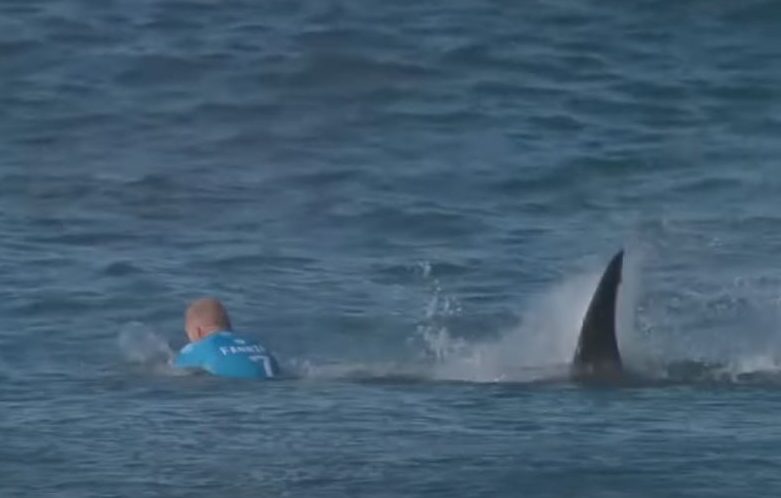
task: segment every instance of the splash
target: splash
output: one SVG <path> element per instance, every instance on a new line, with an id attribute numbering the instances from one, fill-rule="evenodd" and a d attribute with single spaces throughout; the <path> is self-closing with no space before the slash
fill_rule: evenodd
<path id="1" fill-rule="evenodd" d="M 432 276 L 430 265 L 422 264 L 422 277 L 428 285 L 430 297 L 425 307 L 422 323 L 417 327 L 416 334 L 407 341 L 414 346 L 422 344 L 422 352 L 418 370 L 431 380 L 474 382 L 531 382 L 565 380 L 569 378 L 569 372 L 583 318 L 603 270 L 601 262 L 593 271 L 573 276 L 555 284 L 525 303 L 519 324 L 490 340 L 477 340 L 453 336 L 448 329 L 450 319 L 463 313 L 458 300 L 444 292 L 438 280 Z M 639 286 L 639 257 L 625 260 L 625 276 L 619 293 L 617 323 L 620 348 L 633 351 L 634 309 Z"/>
<path id="2" fill-rule="evenodd" d="M 602 273 L 602 267 L 597 267 L 593 271 L 573 276 L 555 284 L 524 304 L 521 322 L 495 340 L 472 342 L 450 336 L 446 327 L 429 317 L 429 323 L 418 332 L 435 360 L 433 375 L 435 379 L 477 382 L 531 382 L 568 379 L 570 365 L 576 348 L 582 321 Z M 638 250 L 627 255 L 617 302 L 617 336 L 622 357 L 630 366 L 646 373 L 651 372 L 658 363 L 635 331 L 635 312 L 640 292 L 640 270 L 643 253 Z M 435 316 L 450 315 L 454 310 L 461 311 L 443 296 L 438 284 L 427 313 Z"/>
<path id="3" fill-rule="evenodd" d="M 450 336 L 448 330 L 437 321 L 454 310 L 451 300 L 441 297 L 441 289 L 437 289 L 428 311 L 435 318 L 419 332 L 434 361 L 431 378 L 438 380 L 454 380 L 472 382 L 531 382 L 564 380 L 568 378 L 570 364 L 575 350 L 582 321 L 601 274 L 597 271 L 571 277 L 549 288 L 525 304 L 521 322 L 495 340 L 471 342 Z M 650 327 L 654 334 L 636 327 L 638 305 L 642 296 L 641 268 L 644 254 L 638 250 L 627 256 L 618 297 L 616 322 L 618 342 L 624 364 L 631 373 L 649 381 L 700 382 L 754 382 L 781 381 L 781 336 L 772 332 L 769 337 L 743 336 L 740 340 L 722 335 L 702 341 L 685 342 L 680 336 Z M 706 353 L 714 349 L 713 342 L 719 343 L 718 349 L 725 352 L 718 356 Z M 755 318 L 742 324 L 748 328 L 756 328 Z M 653 316 L 643 316 L 645 323 L 654 323 Z M 766 323 L 765 330 L 772 330 L 773 326 Z"/>
<path id="4" fill-rule="evenodd" d="M 132 322 L 127 324 L 121 329 L 118 339 L 119 349 L 127 361 L 155 369 L 167 369 L 174 356 L 174 353 L 166 340 L 149 327 L 139 322 Z"/>
<path id="5" fill-rule="evenodd" d="M 565 377 L 576 346 L 580 325 L 599 277 L 599 272 L 576 277 L 555 286 L 527 304 L 520 324 L 495 340 L 474 343 L 452 338 L 445 327 L 429 328 L 421 331 L 424 340 L 436 359 L 433 369 L 433 377 L 438 380 L 454 380 L 476 382 L 528 382 Z"/>

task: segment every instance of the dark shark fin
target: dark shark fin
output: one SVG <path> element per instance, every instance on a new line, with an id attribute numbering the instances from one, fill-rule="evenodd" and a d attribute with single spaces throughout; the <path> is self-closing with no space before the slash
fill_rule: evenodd
<path id="1" fill-rule="evenodd" d="M 602 276 L 584 318 L 581 329 L 576 352 L 572 364 L 572 374 L 577 378 L 608 378 L 620 375 L 623 371 L 622 363 L 618 348 L 616 333 L 616 308 L 619 286 L 622 280 L 623 258 L 624 254 L 623 249 L 613 257 Z"/>

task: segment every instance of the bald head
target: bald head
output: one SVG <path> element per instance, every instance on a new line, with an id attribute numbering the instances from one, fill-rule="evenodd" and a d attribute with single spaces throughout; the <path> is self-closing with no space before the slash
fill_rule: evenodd
<path id="1" fill-rule="evenodd" d="M 232 329 L 227 311 L 219 300 L 212 298 L 203 298 L 195 301 L 188 308 L 185 315 L 185 328 L 190 341 L 195 342 L 215 332 Z"/>

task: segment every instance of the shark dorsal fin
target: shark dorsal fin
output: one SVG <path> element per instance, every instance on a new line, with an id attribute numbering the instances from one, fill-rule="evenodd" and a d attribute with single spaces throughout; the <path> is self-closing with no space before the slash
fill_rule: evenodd
<path id="1" fill-rule="evenodd" d="M 582 325 L 572 365 L 573 373 L 576 377 L 611 377 L 622 373 L 623 368 L 616 337 L 616 306 L 619 286 L 621 282 L 624 252 L 622 250 L 615 255 L 608 265 L 601 278 L 585 315 Z"/>

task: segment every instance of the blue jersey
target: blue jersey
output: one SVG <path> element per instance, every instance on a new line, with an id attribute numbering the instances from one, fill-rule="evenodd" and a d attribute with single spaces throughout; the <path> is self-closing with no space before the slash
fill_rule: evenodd
<path id="1" fill-rule="evenodd" d="M 240 378 L 266 379 L 276 377 L 279 373 L 279 368 L 271 353 L 257 343 L 239 337 L 229 331 L 221 331 L 210 335 L 196 342 L 185 345 L 177 356 L 174 362 L 174 367 L 201 369 L 218 376 Z"/>

